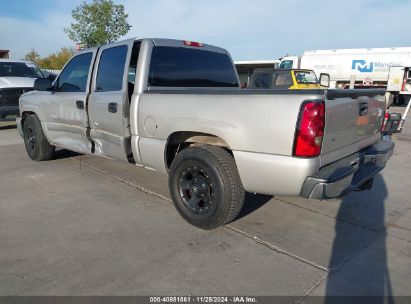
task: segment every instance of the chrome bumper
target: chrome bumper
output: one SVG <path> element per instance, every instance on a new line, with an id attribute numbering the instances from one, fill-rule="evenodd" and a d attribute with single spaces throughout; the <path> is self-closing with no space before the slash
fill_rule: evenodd
<path id="1" fill-rule="evenodd" d="M 322 168 L 314 175 L 307 177 L 302 187 L 300 196 L 313 199 L 325 199 L 338 197 L 354 190 L 363 190 L 371 188 L 374 176 L 384 168 L 386 163 L 393 153 L 394 143 L 383 140 L 366 148 L 335 163 L 326 166 Z"/>

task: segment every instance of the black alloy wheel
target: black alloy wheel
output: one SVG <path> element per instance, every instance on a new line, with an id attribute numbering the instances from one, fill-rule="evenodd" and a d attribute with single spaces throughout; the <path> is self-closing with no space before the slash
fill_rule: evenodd
<path id="1" fill-rule="evenodd" d="M 180 152 L 172 162 L 169 174 L 169 187 L 172 200 L 177 210 L 186 221 L 195 226 L 202 229 L 212 229 L 230 222 L 236 218 L 242 208 L 245 194 L 233 156 L 225 149 L 221 147 L 202 144 L 197 144 L 186 148 Z"/>
<path id="2" fill-rule="evenodd" d="M 179 181 L 179 188 L 180 196 L 184 203 L 187 209 L 195 214 L 204 215 L 213 212 L 216 204 L 215 199 L 215 190 L 214 186 L 216 182 L 213 183 L 212 177 L 207 173 L 207 169 L 200 164 L 187 167 L 181 174 Z"/>
<path id="3" fill-rule="evenodd" d="M 24 118 L 23 123 L 23 135 L 26 151 L 28 155 L 32 160 L 41 161 L 48 160 L 52 159 L 54 155 L 55 147 L 49 143 L 43 131 L 40 120 L 35 114 L 31 114 Z"/>

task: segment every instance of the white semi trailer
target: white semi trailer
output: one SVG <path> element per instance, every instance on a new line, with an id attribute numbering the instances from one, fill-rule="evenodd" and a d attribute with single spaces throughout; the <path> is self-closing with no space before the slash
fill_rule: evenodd
<path id="1" fill-rule="evenodd" d="M 318 75 L 322 73 L 328 73 L 330 76 L 330 87 L 335 88 L 387 88 L 390 71 L 390 67 L 411 67 L 411 47 L 399 47 L 395 48 L 350 49 L 320 50 L 305 51 L 302 57 L 294 56 L 286 56 L 281 58 L 279 66 L 282 69 L 298 68 L 311 69 Z M 404 91 L 390 91 L 387 95 L 388 104 L 394 103 L 400 104 L 409 99 L 409 95 L 406 95 Z"/>

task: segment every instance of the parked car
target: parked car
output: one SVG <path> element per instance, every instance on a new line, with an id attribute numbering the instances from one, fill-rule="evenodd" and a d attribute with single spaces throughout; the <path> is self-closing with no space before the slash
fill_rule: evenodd
<path id="1" fill-rule="evenodd" d="M 41 71 L 33 62 L 20 60 L 16 61 L 7 59 L 0 59 L 0 120 L 4 120 L 15 119 L 19 114 L 19 97 L 24 93 L 33 90 L 33 87 L 35 79 L 45 77 Z"/>
<path id="2" fill-rule="evenodd" d="M 313 70 L 293 69 L 287 70 L 281 69 L 283 70 L 268 68 L 258 69 L 254 70 L 252 74 L 250 83 L 248 88 L 253 89 L 318 89 L 322 87 L 314 71 Z M 328 84 L 324 85 L 327 86 Z"/>
<path id="3" fill-rule="evenodd" d="M 36 79 L 35 91 L 23 94 L 20 99 L 20 115 L 17 119 L 18 130 L 23 138 L 28 155 L 32 160 L 41 161 L 52 159 L 56 146 L 79 152 L 110 158 L 154 170 L 169 176 L 169 186 L 171 197 L 179 213 L 191 224 L 204 229 L 211 229 L 234 220 L 243 206 L 245 191 L 267 194 L 291 195 L 317 199 L 338 197 L 352 190 L 362 190 L 371 188 L 374 176 L 383 169 L 393 151 L 394 143 L 382 141 L 380 132 L 385 112 L 384 91 L 378 90 L 241 90 L 235 68 L 229 54 L 225 49 L 196 42 L 165 39 L 131 39 L 79 52 L 69 61 L 53 84 L 47 79 Z M 368 117 L 358 125 L 358 117 Z"/>

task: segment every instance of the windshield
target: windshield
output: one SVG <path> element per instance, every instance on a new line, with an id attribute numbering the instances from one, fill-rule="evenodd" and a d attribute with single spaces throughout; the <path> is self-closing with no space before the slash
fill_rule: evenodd
<path id="1" fill-rule="evenodd" d="M 297 82 L 297 83 L 302 84 L 318 84 L 318 81 L 315 73 L 313 72 L 315 71 L 294 71 L 294 75 Z"/>
<path id="2" fill-rule="evenodd" d="M 14 62 L 0 62 L 0 77 L 21 77 L 40 78 L 44 78 L 44 76 L 40 70 L 36 65 L 32 63 Z"/>
<path id="3" fill-rule="evenodd" d="M 281 62 L 280 65 L 280 69 L 292 69 L 293 67 L 293 60 L 285 60 Z"/>

